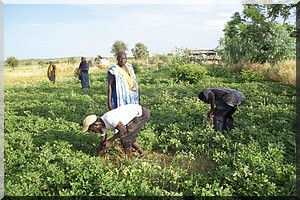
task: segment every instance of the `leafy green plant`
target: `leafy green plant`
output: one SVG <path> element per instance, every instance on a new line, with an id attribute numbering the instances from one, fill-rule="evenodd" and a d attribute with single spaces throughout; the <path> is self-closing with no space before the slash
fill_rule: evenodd
<path id="1" fill-rule="evenodd" d="M 137 62 L 131 62 L 131 64 L 136 74 L 138 74 L 141 70 L 141 64 Z"/>
<path id="2" fill-rule="evenodd" d="M 292 34 L 291 27 L 295 30 L 295 26 L 292 25 L 288 26 L 284 23 L 279 23 L 279 20 L 274 20 L 281 15 L 279 15 L 281 8 L 276 6 L 272 6 L 255 4 L 245 4 L 241 14 L 237 12 L 233 15 L 230 21 L 226 25 L 224 31 L 224 37 L 220 39 L 220 52 L 222 56 L 222 60 L 228 65 L 248 62 L 257 63 L 263 63 L 267 62 L 274 66 L 279 62 L 291 59 L 295 59 L 296 53 L 296 47 L 295 38 Z M 282 11 L 286 17 L 292 13 L 288 11 L 294 6 L 286 6 L 287 11 Z"/>
<path id="3" fill-rule="evenodd" d="M 254 71 L 250 69 L 246 70 L 247 69 L 242 69 L 242 71 L 240 73 L 240 78 L 244 81 L 248 82 L 255 81 L 260 81 L 265 79 L 263 75 L 261 73 Z"/>
<path id="4" fill-rule="evenodd" d="M 218 66 L 205 66 L 201 78 L 188 75 L 198 74 L 199 65 L 183 64 L 174 70 L 185 74 L 182 80 L 175 81 L 177 76 L 169 72 L 174 65 L 167 65 L 163 68 L 140 72 L 137 77 L 141 91 L 140 103 L 151 111 L 150 121 L 142 128 L 136 139 L 146 151 L 145 157 L 139 157 L 136 151 L 132 158 L 126 157 L 119 142 L 115 142 L 102 158 L 95 158 L 95 152 L 100 138 L 99 134 L 89 133 L 82 133 L 80 123 L 84 116 L 93 113 L 100 115 L 107 111 L 106 102 L 106 71 L 92 71 L 90 75 L 91 87 L 89 93 L 83 92 L 77 80 L 64 76 L 58 86 L 45 81 L 14 85 L 5 85 L 4 91 L 5 99 L 5 145 L 5 195 L 12 196 L 196 196 L 296 196 L 296 190 L 294 185 L 296 178 L 295 132 L 296 92 L 295 87 L 267 80 L 261 81 L 258 76 L 249 71 L 245 71 L 241 74 Z M 206 118 L 209 105 L 197 100 L 197 94 L 204 88 L 212 85 L 239 89 L 247 98 L 234 114 L 236 127 L 230 132 L 219 133 L 212 130 Z M 227 80 L 234 76 L 238 78 L 231 82 Z"/>
<path id="5" fill-rule="evenodd" d="M 188 64 L 180 65 L 178 64 L 171 68 L 171 72 L 174 78 L 179 81 L 185 81 L 189 83 L 195 83 L 199 82 L 206 76 L 207 72 L 206 68 L 197 64 Z"/>

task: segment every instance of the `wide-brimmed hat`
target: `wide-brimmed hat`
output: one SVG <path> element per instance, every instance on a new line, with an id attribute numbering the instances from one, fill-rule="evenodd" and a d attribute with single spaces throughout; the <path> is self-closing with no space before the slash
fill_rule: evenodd
<path id="1" fill-rule="evenodd" d="M 97 116 L 95 115 L 88 115 L 83 121 L 83 132 L 86 132 L 88 130 L 89 126 L 95 122 L 96 122 L 97 118 Z"/>

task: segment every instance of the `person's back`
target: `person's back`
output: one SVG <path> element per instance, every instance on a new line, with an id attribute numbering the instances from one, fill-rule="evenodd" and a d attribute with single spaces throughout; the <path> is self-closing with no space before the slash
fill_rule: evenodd
<path id="1" fill-rule="evenodd" d="M 203 90 L 204 97 L 205 96 L 208 100 L 209 93 L 212 92 L 214 93 L 215 99 L 216 100 L 223 99 L 229 106 L 236 107 L 240 105 L 241 103 L 245 98 L 243 94 L 239 91 L 234 89 L 218 87 L 214 88 L 207 88 Z"/>
<path id="2" fill-rule="evenodd" d="M 243 94 L 240 91 L 232 89 L 227 89 L 228 94 L 226 94 L 223 98 L 226 103 L 230 106 L 237 107 L 243 102 L 245 98 Z"/>
<path id="3" fill-rule="evenodd" d="M 123 105 L 118 107 L 118 108 L 110 110 L 100 117 L 105 123 L 106 124 L 106 128 L 110 129 L 114 129 L 118 122 L 122 122 L 123 124 L 127 124 L 135 117 L 141 116 L 142 114 L 142 107 L 138 104 L 126 104 L 128 105 Z"/>

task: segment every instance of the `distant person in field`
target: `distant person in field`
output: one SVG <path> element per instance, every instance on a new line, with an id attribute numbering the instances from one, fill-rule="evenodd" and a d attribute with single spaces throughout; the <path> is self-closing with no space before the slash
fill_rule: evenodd
<path id="1" fill-rule="evenodd" d="M 85 57 L 81 57 L 81 61 L 79 67 L 79 71 L 80 69 L 79 75 L 81 83 L 83 89 L 88 89 L 90 88 L 89 77 L 89 64 Z"/>
<path id="2" fill-rule="evenodd" d="M 133 68 L 132 65 L 127 63 L 127 57 L 125 52 L 120 52 L 118 53 L 117 54 L 117 61 L 118 63 L 112 66 L 108 69 L 107 77 L 108 87 L 108 109 L 111 110 L 116 108 L 122 105 L 131 104 L 139 104 L 139 95 L 138 84 L 137 82 L 135 73 Z"/>
<path id="3" fill-rule="evenodd" d="M 49 61 L 49 66 L 47 70 L 47 75 L 50 81 L 54 84 L 55 84 L 56 78 L 56 66 L 53 61 Z"/>
<path id="4" fill-rule="evenodd" d="M 97 149 L 97 156 L 102 156 L 105 150 L 107 150 L 115 139 L 120 138 L 124 150 L 127 155 L 131 155 L 133 147 L 136 150 L 142 155 L 145 154 L 143 150 L 135 139 L 138 133 L 146 122 L 150 119 L 150 113 L 147 109 L 143 107 L 138 104 L 126 104 L 128 105 L 123 105 L 115 109 L 109 111 L 99 117 L 95 115 L 90 115 L 86 117 L 83 121 L 83 132 L 90 131 L 101 134 L 101 140 Z M 119 130 L 113 135 L 107 140 L 107 131 L 115 129 Z"/>
<path id="5" fill-rule="evenodd" d="M 208 104 L 210 104 L 210 110 L 207 114 L 207 118 L 208 117 L 213 119 L 213 126 L 215 130 L 220 131 L 230 131 L 233 127 L 234 129 L 234 120 L 232 116 L 237 109 L 240 104 L 242 103 L 245 98 L 243 94 L 239 91 L 233 89 L 225 88 L 207 88 L 205 89 L 199 93 L 198 98 L 202 101 Z"/>

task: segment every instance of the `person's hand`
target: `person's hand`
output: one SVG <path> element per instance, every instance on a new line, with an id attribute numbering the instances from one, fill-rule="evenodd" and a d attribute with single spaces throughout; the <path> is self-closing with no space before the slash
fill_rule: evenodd
<path id="1" fill-rule="evenodd" d="M 207 114 L 207 117 L 210 118 L 214 115 L 213 114 L 214 110 L 210 110 Z"/>
<path id="2" fill-rule="evenodd" d="M 105 150 L 97 150 L 97 155 L 95 156 L 100 157 L 103 155 L 104 151 Z"/>
<path id="3" fill-rule="evenodd" d="M 107 141 L 103 143 L 103 150 L 107 150 L 109 147 L 110 149 L 111 143 L 108 139 Z"/>

